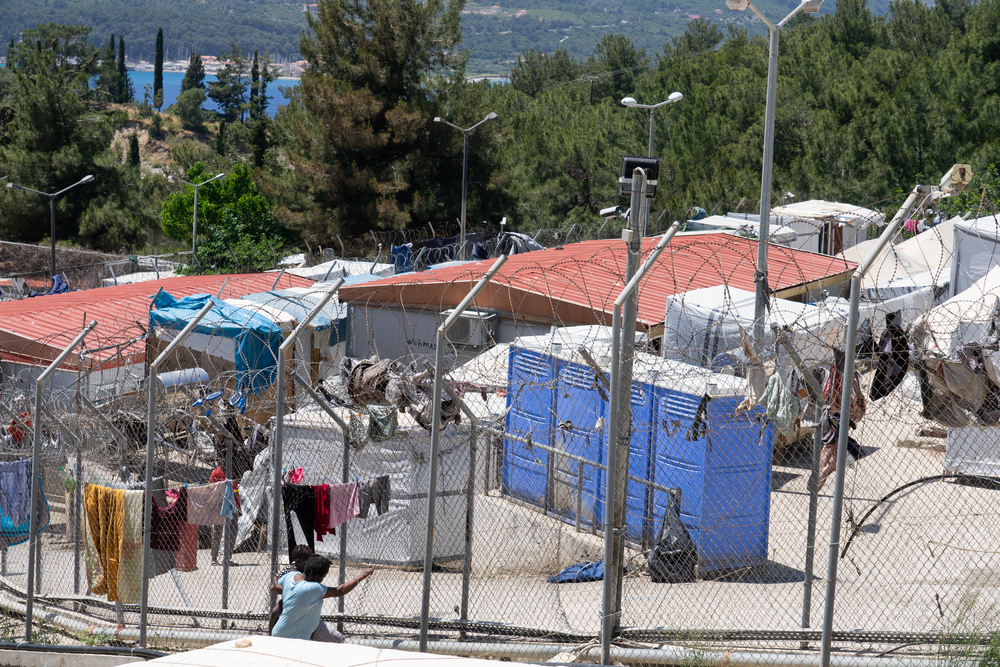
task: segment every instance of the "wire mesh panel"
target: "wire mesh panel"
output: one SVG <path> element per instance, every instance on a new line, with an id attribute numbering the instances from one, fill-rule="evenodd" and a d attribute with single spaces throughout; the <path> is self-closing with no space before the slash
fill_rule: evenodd
<path id="1" fill-rule="evenodd" d="M 328 558 L 330 571 L 319 578 L 333 592 L 321 605 L 329 637 L 364 643 L 518 659 L 598 660 L 603 620 L 614 617 L 611 660 L 627 664 L 766 660 L 779 653 L 817 660 L 824 619 L 831 619 L 833 651 L 854 656 L 980 654 L 995 621 L 996 425 L 998 414 L 996 220 L 969 216 L 898 238 L 861 280 L 854 374 L 846 373 L 849 282 L 865 249 L 849 245 L 840 257 L 772 245 L 764 320 L 756 323 L 757 241 L 742 235 L 690 232 L 675 237 L 638 288 L 634 343 L 615 348 L 611 306 L 626 282 L 625 246 L 618 240 L 577 242 L 572 229 L 558 237 L 563 247 L 514 254 L 460 315 L 455 311 L 491 263 L 458 263 L 386 278 L 356 275 L 326 304 L 330 283 L 274 285 L 272 278 L 180 299 L 163 279 L 134 302 L 96 305 L 86 318 L 105 320 L 42 386 L 42 411 L 32 403 L 41 372 L 84 322 L 51 323 L 40 299 L 29 317 L 49 328 L 35 336 L 22 335 L 26 314 L 2 338 L 3 475 L 32 456 L 34 427 L 41 423 L 40 547 L 33 573 L 36 631 L 99 643 L 136 642 L 179 650 L 266 631 L 283 614 L 273 606 L 306 576 L 308 553 Z M 29 589 L 25 489 L 4 479 L 0 602 L 10 615 L 24 614 Z M 840 539 L 830 547 L 838 475 L 844 488 Z M 835 587 L 828 580 L 829 552 L 838 559 Z M 622 551 L 606 550 L 609 521 Z M 842 468 L 837 455 L 844 428 L 847 436 Z M 851 388 L 850 406 L 841 406 L 844 384 Z M 432 361 L 443 336 L 443 365 Z M 620 590 L 606 579 L 621 569 Z M 386 235 L 379 243 L 413 242 Z"/>

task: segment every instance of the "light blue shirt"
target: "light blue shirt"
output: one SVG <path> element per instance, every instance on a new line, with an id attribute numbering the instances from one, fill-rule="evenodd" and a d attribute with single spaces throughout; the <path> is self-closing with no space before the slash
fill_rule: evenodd
<path id="1" fill-rule="evenodd" d="M 282 589 L 282 612 L 272 631 L 272 636 L 290 638 L 309 639 L 321 621 L 322 603 L 327 587 L 322 584 L 304 580 L 297 582 L 293 581 L 300 572 L 292 571 L 281 577 L 278 582 Z"/>

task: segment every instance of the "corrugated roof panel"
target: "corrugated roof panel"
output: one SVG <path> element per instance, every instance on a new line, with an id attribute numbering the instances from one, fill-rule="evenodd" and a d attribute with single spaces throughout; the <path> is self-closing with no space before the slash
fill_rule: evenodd
<path id="1" fill-rule="evenodd" d="M 614 300 L 624 286 L 626 251 L 622 241 L 606 240 L 585 242 L 512 256 L 503 266 L 484 295 L 478 299 L 478 305 L 509 311 L 525 310 L 526 314 L 541 315 L 546 306 L 536 301 L 548 299 L 549 316 L 554 313 L 567 324 L 602 319 L 601 314 L 609 314 Z M 754 240 L 722 234 L 674 237 L 641 284 L 639 294 L 639 319 L 648 326 L 662 322 L 667 296 L 699 288 L 723 285 L 753 291 L 756 284 L 757 244 Z M 487 260 L 428 272 L 404 274 L 359 285 L 345 285 L 340 292 L 341 300 L 358 303 L 417 305 L 443 309 L 454 306 L 494 262 Z M 839 258 L 771 245 L 769 252 L 769 280 L 772 291 L 787 294 L 841 275 L 854 269 L 856 265 Z M 653 249 L 659 238 L 644 238 L 643 257 Z"/>
<path id="2" fill-rule="evenodd" d="M 240 274 L 233 275 L 183 276 L 14 301 L 0 302 L 0 349 L 41 359 L 52 359 L 74 338 L 87 321 L 96 319 L 99 323 L 84 343 L 85 348 L 92 351 L 86 357 L 94 364 L 140 362 L 144 359 L 145 341 L 139 340 L 148 324 L 149 299 L 161 288 L 178 298 L 201 293 L 217 294 L 227 280 L 221 298 L 237 298 L 270 289 L 276 276 L 265 274 Z M 279 281 L 285 287 L 306 287 L 314 283 L 310 280 L 287 274 Z"/>

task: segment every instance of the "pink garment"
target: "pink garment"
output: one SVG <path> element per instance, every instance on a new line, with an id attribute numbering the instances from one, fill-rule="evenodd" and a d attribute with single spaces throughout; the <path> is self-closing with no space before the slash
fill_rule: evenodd
<path id="1" fill-rule="evenodd" d="M 220 526 L 225 524 L 226 518 L 221 514 L 226 481 L 188 488 L 188 501 L 187 522 L 194 525 Z"/>
<path id="2" fill-rule="evenodd" d="M 329 525 L 331 529 L 348 521 L 359 515 L 360 511 L 360 504 L 357 483 L 347 483 L 349 484 L 330 485 L 329 490 L 330 506 Z"/>
<path id="3" fill-rule="evenodd" d="M 293 484 L 301 484 L 305 477 L 303 468 L 299 467 L 287 471 L 282 481 Z"/>

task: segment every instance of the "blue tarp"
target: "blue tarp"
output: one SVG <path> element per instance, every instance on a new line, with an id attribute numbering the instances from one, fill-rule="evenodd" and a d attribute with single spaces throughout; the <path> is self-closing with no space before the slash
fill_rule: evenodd
<path id="1" fill-rule="evenodd" d="M 604 561 L 597 562 L 583 563 L 574 564 L 568 567 L 556 575 L 548 577 L 547 581 L 551 583 L 580 583 L 604 580 Z"/>
<path id="2" fill-rule="evenodd" d="M 280 328 L 265 316 L 230 305 L 208 294 L 192 295 L 179 300 L 162 290 L 153 301 L 154 310 L 150 310 L 149 327 L 161 327 L 181 331 L 208 300 L 213 303 L 213 307 L 193 330 L 198 333 L 225 337 L 234 340 L 236 345 L 236 367 L 240 375 L 238 387 L 256 392 L 274 383 L 278 348 L 283 340 Z"/>

